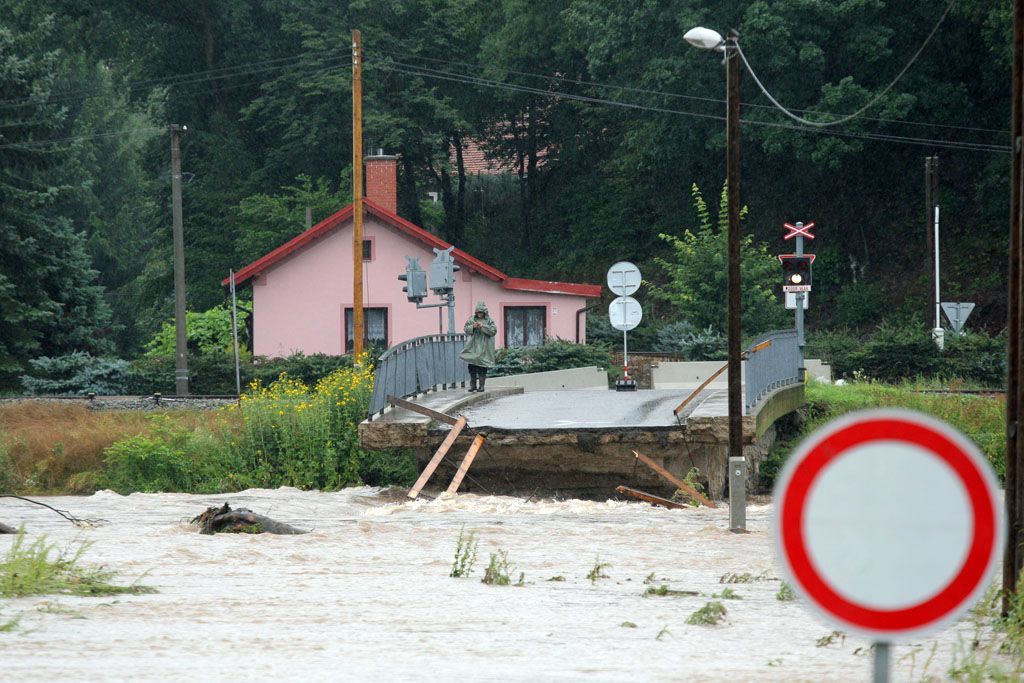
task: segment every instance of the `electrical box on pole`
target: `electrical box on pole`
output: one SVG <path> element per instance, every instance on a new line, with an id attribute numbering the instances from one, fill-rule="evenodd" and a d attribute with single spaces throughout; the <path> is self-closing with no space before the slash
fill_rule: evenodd
<path id="1" fill-rule="evenodd" d="M 397 277 L 408 284 L 401 290 L 407 294 L 407 301 L 419 304 L 426 297 L 427 291 L 427 274 L 420 266 L 418 258 L 406 256 L 407 262 L 406 273 Z"/>

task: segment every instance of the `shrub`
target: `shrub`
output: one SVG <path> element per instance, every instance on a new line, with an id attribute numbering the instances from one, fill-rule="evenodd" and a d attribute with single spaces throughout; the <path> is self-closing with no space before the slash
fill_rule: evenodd
<path id="1" fill-rule="evenodd" d="M 359 368 L 340 369 L 323 378 L 312 388 L 300 380 L 283 375 L 267 387 L 254 380 L 241 398 L 237 409 L 241 415 L 241 425 L 231 446 L 266 485 L 290 485 L 302 488 L 335 488 L 360 483 L 360 462 L 370 463 L 358 445 L 357 426 L 366 414 L 373 382 L 372 368 L 365 365 Z M 380 471 L 383 463 L 394 464 L 395 457 L 384 454 L 376 456 L 375 467 Z M 407 463 L 398 467 L 407 474 L 411 466 Z"/>
<path id="2" fill-rule="evenodd" d="M 187 342 L 190 352 L 204 355 L 210 353 L 233 353 L 233 332 L 231 310 L 225 305 L 220 305 L 202 312 L 190 311 L 186 313 Z M 163 322 L 161 329 L 145 346 L 147 357 L 164 357 L 173 359 L 176 352 L 176 328 L 174 320 Z M 238 309 L 237 324 L 240 334 L 245 328 L 245 323 L 249 314 L 246 310 Z M 248 352 L 240 339 L 240 350 Z"/>
<path id="3" fill-rule="evenodd" d="M 941 363 L 941 356 L 931 337 L 930 332 L 922 325 L 897 326 L 884 323 L 862 347 L 851 354 L 851 362 L 865 377 L 889 382 L 934 375 Z"/>
<path id="4" fill-rule="evenodd" d="M 846 328 L 815 332 L 807 334 L 807 344 L 805 348 L 805 358 L 819 358 L 831 364 L 834 376 L 848 378 L 852 376 L 853 371 L 859 369 L 854 365 L 853 356 L 863 343 L 861 338 Z"/>
<path id="5" fill-rule="evenodd" d="M 1005 388 L 1007 375 L 1007 340 L 1005 335 L 991 336 L 984 334 L 970 333 L 963 336 L 952 334 L 946 337 L 940 373 L 945 377 L 959 379 L 980 384 L 986 388 Z"/>
<path id="6" fill-rule="evenodd" d="M 322 354 L 306 355 L 300 353 L 284 358 L 274 358 L 243 356 L 240 360 L 240 374 L 243 391 L 254 380 L 265 386 L 272 382 L 284 372 L 290 377 L 311 385 L 337 370 L 352 367 L 352 355 L 337 356 Z M 232 395 L 236 393 L 234 352 L 212 352 L 206 354 L 189 356 L 190 392 L 197 395 Z M 127 389 L 130 394 L 145 395 L 157 392 L 171 394 L 175 389 L 175 366 L 174 357 L 142 357 L 132 362 L 127 371 Z"/>
<path id="7" fill-rule="evenodd" d="M 673 352 L 682 353 L 687 361 L 725 360 L 727 356 L 727 336 L 709 326 L 704 329 L 697 329 L 690 323 L 683 321 L 664 325 L 657 332 L 652 350 L 658 352 Z"/>
<path id="8" fill-rule="evenodd" d="M 29 361 L 31 373 L 20 378 L 26 393 L 33 395 L 85 395 L 92 393 L 103 395 L 125 394 L 128 362 L 117 358 L 96 357 L 84 352 L 74 352 L 63 356 L 49 357 L 39 357 Z"/>
<path id="9" fill-rule="evenodd" d="M 538 346 L 501 349 L 497 355 L 495 367 L 489 372 L 493 376 L 500 376 L 583 367 L 594 366 L 607 370 L 611 363 L 610 351 L 603 347 L 558 340 L 549 340 Z"/>
<path id="10" fill-rule="evenodd" d="M 151 417 L 151 427 L 148 433 L 128 437 L 115 443 L 104 451 L 104 468 L 101 480 L 104 485 L 120 493 L 173 491 L 197 493 L 211 493 L 240 490 L 255 485 L 256 481 L 241 459 L 229 446 L 230 429 L 222 425 L 211 430 L 202 426 L 195 428 L 181 426 L 169 415 L 158 414 Z"/>

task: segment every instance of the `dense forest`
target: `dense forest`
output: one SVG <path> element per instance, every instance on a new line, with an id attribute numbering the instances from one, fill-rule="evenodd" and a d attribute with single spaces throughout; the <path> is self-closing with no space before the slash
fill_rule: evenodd
<path id="1" fill-rule="evenodd" d="M 307 205 L 316 221 L 343 206 L 351 195 L 351 29 L 361 29 L 364 49 L 365 147 L 400 154 L 399 213 L 486 261 L 523 277 L 601 282 L 608 265 L 623 258 L 637 262 L 653 285 L 646 301 L 651 319 L 671 320 L 695 313 L 679 303 L 693 279 L 724 282 L 724 254 L 699 248 L 713 243 L 724 173 L 724 73 L 720 56 L 688 46 L 681 35 L 695 25 L 738 30 L 750 64 L 777 100 L 819 122 L 855 111 L 888 85 L 924 44 L 950 4 L 947 0 L 644 0 L 547 0 L 251 0 L 160 3 L 127 0 L 0 0 L 0 379 L 17 377 L 31 358 L 78 352 L 134 358 L 173 313 L 169 123 L 188 125 L 182 140 L 188 306 L 196 312 L 224 303 L 223 277 L 303 229 Z M 939 156 L 943 299 L 978 302 L 970 324 L 997 333 L 1005 324 L 1008 201 L 1011 3 L 1007 0 L 958 0 L 896 86 L 864 114 L 837 128 L 814 129 L 791 122 L 773 107 L 746 72 L 742 78 L 743 201 L 748 254 L 764 261 L 792 246 L 782 241 L 782 222 L 816 221 L 815 295 L 807 323 L 814 329 L 869 329 L 881 322 L 930 328 L 931 270 L 923 169 L 925 156 Z M 461 151 L 471 141 L 509 172 L 482 176 L 468 172 Z M 724 312 L 700 297 L 707 324 L 724 328 Z M 685 256 L 693 267 L 681 273 L 671 267 Z M 708 240 L 684 240 L 685 231 L 703 232 Z"/>

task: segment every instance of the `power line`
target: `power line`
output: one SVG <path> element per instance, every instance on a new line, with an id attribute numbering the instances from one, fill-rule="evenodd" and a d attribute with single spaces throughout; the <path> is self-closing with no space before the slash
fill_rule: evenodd
<path id="1" fill-rule="evenodd" d="M 411 69 L 395 66 L 373 65 L 372 68 L 486 87 L 577 101 L 640 110 L 724 121 L 724 116 L 660 107 L 524 86 L 467 75 L 415 66 Z M 802 132 L 924 146 L 972 151 L 1009 152 L 1008 146 L 962 141 L 934 139 L 878 133 L 857 133 L 845 131 L 828 131 L 788 124 L 750 119 L 743 119 L 743 123 Z"/>
<path id="2" fill-rule="evenodd" d="M 725 104 L 725 99 L 654 90 L 622 85 L 610 84 L 571 78 L 550 74 L 541 74 L 502 68 L 503 72 L 510 74 L 606 89 L 612 89 L 641 94 L 719 104 Z M 885 118 L 856 115 L 855 117 L 862 120 L 903 125 L 1004 134 L 1008 135 L 1010 131 L 980 127 Z M 415 55 L 398 55 L 387 51 L 379 53 L 400 58 L 479 69 L 485 69 L 482 65 L 472 63 L 426 57 Z M 805 109 L 793 108 L 789 111 L 804 113 L 841 116 L 832 112 L 815 109 Z M 774 110 L 776 106 L 743 102 L 743 108 L 756 108 Z M 416 67 L 420 65 L 410 65 Z"/>
<path id="3" fill-rule="evenodd" d="M 762 92 L 777 109 L 790 118 L 804 125 L 818 127 L 828 127 L 840 125 L 857 117 L 875 104 L 897 84 L 916 61 L 936 33 L 950 11 L 956 0 L 950 0 L 950 2 L 923 43 L 903 68 L 889 84 L 866 104 L 856 111 L 837 120 L 829 122 L 812 121 L 797 115 L 777 101 L 762 83 L 754 71 L 738 43 L 734 46 L 751 76 Z"/>
<path id="4" fill-rule="evenodd" d="M 137 127 L 88 135 L 76 136 L 46 140 L 19 142 L 0 145 L 0 149 L 23 148 L 33 148 L 67 142 L 67 143 L 85 140 L 117 136 L 135 132 L 141 132 L 164 131 L 166 127 Z"/>

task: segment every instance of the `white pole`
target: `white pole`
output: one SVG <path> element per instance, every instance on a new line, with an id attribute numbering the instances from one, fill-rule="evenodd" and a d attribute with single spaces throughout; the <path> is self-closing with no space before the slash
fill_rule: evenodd
<path id="1" fill-rule="evenodd" d="M 233 270 L 229 271 L 230 283 L 230 288 L 232 300 L 232 316 L 233 340 L 235 367 L 236 383 L 236 393 L 241 395 L 240 384 L 240 370 L 239 351 L 237 321 L 237 303 L 236 298 L 235 275 Z"/>
<path id="2" fill-rule="evenodd" d="M 934 211 L 934 233 L 935 255 L 935 328 L 940 330 L 941 324 L 940 311 L 941 307 L 940 300 L 940 268 L 939 229 L 939 219 L 940 213 L 939 206 L 936 205 Z"/>

